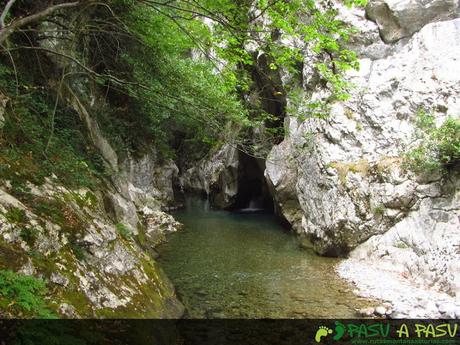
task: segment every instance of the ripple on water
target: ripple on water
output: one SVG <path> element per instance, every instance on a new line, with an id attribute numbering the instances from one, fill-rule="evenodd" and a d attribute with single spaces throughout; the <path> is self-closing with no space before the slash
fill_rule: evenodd
<path id="1" fill-rule="evenodd" d="M 356 317 L 355 310 L 369 305 L 368 301 L 356 297 L 351 291 L 351 286 L 339 278 L 333 270 L 339 259 L 319 257 L 300 248 L 295 238 L 284 230 L 277 222 L 273 215 L 263 214 L 234 213 L 217 210 L 206 210 L 201 201 L 189 200 L 185 209 L 175 214 L 176 219 L 185 224 L 185 229 L 171 236 L 168 242 L 160 247 L 160 263 L 176 287 L 179 296 L 187 309 L 187 316 L 191 318 L 313 318 L 329 317 L 338 318 Z"/>

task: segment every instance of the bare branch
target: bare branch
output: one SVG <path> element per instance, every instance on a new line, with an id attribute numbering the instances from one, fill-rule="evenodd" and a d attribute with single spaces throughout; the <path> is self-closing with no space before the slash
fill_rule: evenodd
<path id="1" fill-rule="evenodd" d="M 85 72 L 94 77 L 106 79 L 110 80 L 118 84 L 125 85 L 131 85 L 139 87 L 148 90 L 148 88 L 144 85 L 140 84 L 136 82 L 132 82 L 120 79 L 112 75 L 108 74 L 101 74 L 84 65 L 84 64 L 74 57 L 66 54 L 62 53 L 49 49 L 41 47 L 34 47 L 23 46 L 5 50 L 7 51 L 18 50 L 37 50 L 42 51 L 59 56 L 63 57 L 73 62 L 84 70 Z"/>
<path id="2" fill-rule="evenodd" d="M 0 17 L 0 29 L 3 29 L 5 26 L 5 21 L 6 17 L 16 0 L 9 0 L 4 9 Z"/>
<path id="3" fill-rule="evenodd" d="M 22 27 L 32 23 L 41 21 L 50 15 L 54 12 L 66 8 L 71 8 L 79 6 L 81 3 L 79 0 L 74 2 L 66 3 L 51 6 L 37 13 L 19 19 L 12 21 L 8 26 L 0 28 L 0 45 L 14 32 Z M 6 17 L 5 10 L 2 15 L 2 17 L 4 13 Z M 13 0 L 8 3 L 14 2 Z"/>

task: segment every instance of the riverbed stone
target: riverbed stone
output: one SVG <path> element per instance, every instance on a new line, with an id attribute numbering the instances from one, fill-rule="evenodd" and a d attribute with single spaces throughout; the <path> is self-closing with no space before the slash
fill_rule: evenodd
<path id="1" fill-rule="evenodd" d="M 375 308 L 375 314 L 380 315 L 378 316 L 382 316 L 386 315 L 387 309 L 383 306 L 379 306 Z"/>
<path id="2" fill-rule="evenodd" d="M 372 307 L 367 307 L 369 308 L 364 308 L 359 310 L 358 313 L 359 315 L 369 317 L 374 315 L 375 309 Z"/>

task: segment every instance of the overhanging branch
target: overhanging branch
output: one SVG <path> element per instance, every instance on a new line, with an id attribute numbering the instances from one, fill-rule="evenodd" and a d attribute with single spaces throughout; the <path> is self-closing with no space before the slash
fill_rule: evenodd
<path id="1" fill-rule="evenodd" d="M 48 7 L 42 11 L 13 21 L 6 26 L 0 26 L 0 45 L 12 34 L 17 30 L 27 25 L 41 21 L 56 11 L 67 8 L 73 8 L 78 6 L 83 2 L 79 1 L 64 3 Z M 5 7 L 1 17 L 4 20 L 9 10 L 15 1 L 16 0 L 10 0 Z"/>

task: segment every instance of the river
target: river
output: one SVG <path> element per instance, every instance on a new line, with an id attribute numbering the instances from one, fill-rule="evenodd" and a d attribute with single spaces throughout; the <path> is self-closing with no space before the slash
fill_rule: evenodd
<path id="1" fill-rule="evenodd" d="M 204 200 L 188 199 L 185 208 L 175 213 L 175 218 L 186 226 L 183 230 L 171 235 L 166 243 L 159 248 L 160 257 L 159 262 L 175 286 L 179 297 L 186 307 L 186 317 L 191 318 L 347 318 L 356 317 L 356 309 L 369 306 L 371 302 L 355 296 L 352 292 L 353 287 L 338 277 L 333 269 L 340 259 L 320 257 L 300 247 L 296 238 L 280 225 L 272 214 L 244 212 L 232 212 L 220 210 L 212 210 Z"/>

